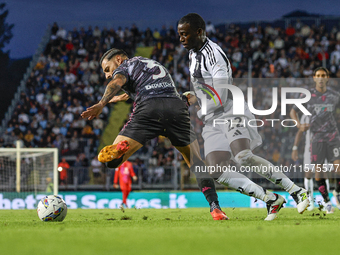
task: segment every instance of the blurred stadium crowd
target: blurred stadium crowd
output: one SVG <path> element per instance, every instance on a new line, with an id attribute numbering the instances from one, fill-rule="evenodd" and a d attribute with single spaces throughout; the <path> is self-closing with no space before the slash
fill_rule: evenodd
<path id="1" fill-rule="evenodd" d="M 105 107 L 100 119 L 86 121 L 80 117 L 80 113 L 100 99 L 105 89 L 106 81 L 98 61 L 104 52 L 113 47 L 123 49 L 132 57 L 138 47 L 152 47 L 151 58 L 163 64 L 170 72 L 180 93 L 190 90 L 187 50 L 180 46 L 175 28 L 163 26 L 160 30 L 148 28 L 143 32 L 134 24 L 129 28 L 110 29 L 97 27 L 79 28 L 68 31 L 56 24 L 52 26 L 50 40 L 26 83 L 26 93 L 22 93 L 18 104 L 6 131 L 0 139 L 0 147 L 15 147 L 15 141 L 20 140 L 25 147 L 59 147 L 60 158 L 66 158 L 71 168 L 76 169 L 79 184 L 104 183 L 106 175 L 113 179 L 113 173 L 98 162 L 96 157 L 100 139 L 109 117 L 110 110 L 114 110 L 116 106 Z M 253 77 L 254 105 L 256 109 L 263 109 L 271 105 L 263 105 L 263 98 L 271 98 L 271 86 L 308 86 L 314 68 L 324 65 L 330 70 L 332 78 L 340 78 L 340 27 L 327 27 L 323 24 L 310 26 L 298 20 L 294 24 L 285 28 L 273 25 L 241 27 L 236 24 L 215 26 L 208 21 L 206 30 L 209 38 L 220 45 L 227 55 L 232 65 L 234 81 Z M 152 184 L 171 182 L 172 167 L 184 168 L 183 178 L 188 182 L 190 173 L 167 139 L 160 137 L 151 141 L 132 158 L 136 173 L 142 177 L 142 182 Z M 263 145 L 257 153 L 275 164 L 289 165 L 293 163 L 290 158 L 291 148 L 297 130 L 293 128 L 283 128 L 280 124 L 272 128 L 266 121 L 264 126 L 258 130 L 263 139 Z M 191 118 L 197 132 L 203 156 L 203 143 L 200 134 L 202 123 L 197 119 L 193 108 L 191 108 Z M 256 81 L 264 78 L 276 78 L 274 84 L 264 85 Z M 280 111 L 276 111 L 270 118 L 282 119 Z M 71 177 L 67 183 L 72 184 Z"/>

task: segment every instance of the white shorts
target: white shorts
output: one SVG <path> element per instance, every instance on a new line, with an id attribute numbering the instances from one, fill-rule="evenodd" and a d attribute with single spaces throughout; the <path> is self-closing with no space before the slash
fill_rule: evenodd
<path id="1" fill-rule="evenodd" d="M 258 134 L 257 127 L 252 127 L 248 125 L 248 121 L 255 119 L 254 115 L 253 115 L 245 104 L 245 116 L 232 116 L 232 109 L 222 115 L 221 115 L 214 119 L 216 120 L 210 119 L 205 124 L 202 131 L 202 136 L 204 140 L 204 146 L 205 156 L 214 151 L 229 151 L 233 157 L 234 156 L 231 151 L 230 144 L 234 141 L 240 139 L 245 138 L 250 140 L 250 149 L 252 150 L 261 145 L 262 143 L 262 137 Z M 254 125 L 254 121 L 253 123 L 250 125 Z"/>

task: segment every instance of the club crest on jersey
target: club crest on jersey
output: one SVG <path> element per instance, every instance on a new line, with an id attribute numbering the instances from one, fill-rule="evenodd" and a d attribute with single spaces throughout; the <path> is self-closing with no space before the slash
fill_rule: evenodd
<path id="1" fill-rule="evenodd" d="M 210 91 L 211 91 L 215 94 L 219 101 L 222 107 L 222 102 L 220 97 L 216 90 L 211 86 L 208 85 L 204 83 L 199 82 L 202 86 L 201 88 L 200 86 L 197 88 L 203 91 L 209 95 L 213 100 L 216 106 L 217 106 L 217 103 L 213 95 Z"/>

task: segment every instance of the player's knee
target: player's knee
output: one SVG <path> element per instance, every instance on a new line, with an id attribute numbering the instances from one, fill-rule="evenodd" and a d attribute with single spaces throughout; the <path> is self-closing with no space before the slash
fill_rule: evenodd
<path id="1" fill-rule="evenodd" d="M 106 163 L 105 163 L 108 168 L 116 168 L 121 164 L 123 160 L 123 156 L 117 159 L 115 159 Z"/>
<path id="2" fill-rule="evenodd" d="M 248 166 L 252 165 L 252 158 L 254 155 L 250 149 L 246 149 L 238 153 L 235 157 L 236 162 L 243 166 Z"/>

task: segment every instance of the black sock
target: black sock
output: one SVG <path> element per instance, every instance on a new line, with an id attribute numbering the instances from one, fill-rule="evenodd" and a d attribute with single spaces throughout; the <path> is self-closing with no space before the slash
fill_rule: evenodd
<path id="1" fill-rule="evenodd" d="M 120 157 L 121 158 L 115 159 L 113 160 L 106 163 L 105 163 L 108 168 L 117 168 L 119 165 L 123 160 L 123 158 L 125 154 Z"/>
<path id="2" fill-rule="evenodd" d="M 326 184 L 325 179 L 320 179 L 322 180 L 316 181 L 317 186 L 318 184 L 318 189 L 321 194 L 323 198 L 325 203 L 329 202 L 330 200 Z"/>
<path id="3" fill-rule="evenodd" d="M 211 213 L 214 209 L 218 209 L 221 210 L 220 206 L 218 201 L 214 201 L 210 203 L 210 211 Z"/>
<path id="4" fill-rule="evenodd" d="M 210 177 L 209 173 L 205 172 L 206 167 L 203 161 L 198 161 L 190 167 L 190 170 L 195 174 L 198 185 L 200 190 L 201 190 L 209 204 L 209 205 L 213 202 L 218 202 L 218 197 L 216 192 L 214 180 Z"/>
<path id="5" fill-rule="evenodd" d="M 209 204 L 210 204 L 213 202 L 218 201 L 218 197 L 216 191 L 214 182 L 212 178 L 196 178 L 197 180 L 198 185 L 200 189 L 204 195 Z"/>
<path id="6" fill-rule="evenodd" d="M 336 185 L 335 188 L 336 192 L 338 192 L 339 194 L 340 190 L 340 178 L 336 178 L 335 181 L 336 181 Z"/>

